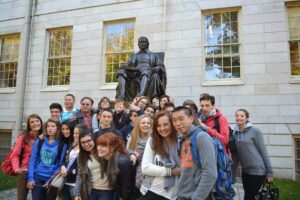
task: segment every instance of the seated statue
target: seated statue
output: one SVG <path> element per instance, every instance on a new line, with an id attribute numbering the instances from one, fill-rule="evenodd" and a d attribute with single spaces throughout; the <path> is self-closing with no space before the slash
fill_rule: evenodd
<path id="1" fill-rule="evenodd" d="M 118 81 L 118 86 L 116 90 L 116 98 L 121 99 L 128 101 L 132 101 L 134 97 L 139 96 L 146 96 L 150 98 L 150 99 L 155 96 L 160 96 L 165 94 L 166 85 L 167 81 L 165 67 L 163 63 L 160 59 L 159 54 L 149 51 L 149 42 L 147 38 L 142 36 L 138 40 L 138 45 L 140 50 L 132 55 L 126 63 L 118 69 L 117 75 Z"/>

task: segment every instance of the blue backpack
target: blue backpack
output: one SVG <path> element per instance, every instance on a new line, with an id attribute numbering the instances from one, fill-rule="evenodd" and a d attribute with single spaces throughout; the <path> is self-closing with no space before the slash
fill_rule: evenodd
<path id="1" fill-rule="evenodd" d="M 235 195 L 234 189 L 232 187 L 232 170 L 231 172 L 232 161 L 225 151 L 222 143 L 217 139 L 213 137 L 212 137 L 215 147 L 217 155 L 217 180 L 214 187 L 212 192 L 213 196 L 216 200 L 227 200 L 232 199 Z M 200 132 L 199 129 L 192 133 L 192 136 L 190 144 L 191 144 L 191 152 L 196 164 L 200 169 L 201 167 L 201 162 L 199 152 L 197 146 L 196 138 L 199 132 Z"/>

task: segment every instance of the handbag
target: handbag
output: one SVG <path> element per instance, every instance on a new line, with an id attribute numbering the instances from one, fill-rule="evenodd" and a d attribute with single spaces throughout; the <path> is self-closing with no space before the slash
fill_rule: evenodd
<path id="1" fill-rule="evenodd" d="M 260 189 L 258 193 L 255 197 L 255 200 L 279 200 L 279 188 L 275 187 L 273 183 L 274 182 L 268 182 L 266 180 Z"/>
<path id="2" fill-rule="evenodd" d="M 64 177 L 59 173 L 55 175 L 51 178 L 51 179 L 49 183 L 49 185 L 47 191 L 47 192 L 50 197 L 50 198 L 54 198 L 56 197 L 58 192 L 63 188 L 65 181 L 65 177 Z"/>
<path id="3" fill-rule="evenodd" d="M 233 134 L 234 134 L 232 129 L 230 127 L 229 129 L 229 137 L 227 146 L 230 150 L 230 152 L 236 152 L 237 150 L 236 143 L 235 145 L 235 140 Z"/>
<path id="4" fill-rule="evenodd" d="M 18 175 L 14 172 L 11 161 L 11 156 L 13 152 L 16 147 L 15 145 L 10 151 L 9 153 L 4 160 L 1 165 L 1 168 L 2 172 L 3 172 L 11 176 L 16 176 Z M 19 162 L 20 162 L 19 164 L 21 165 L 23 153 L 24 153 L 24 137 L 23 139 L 23 143 L 19 157 Z M 20 134 L 19 138 L 21 136 Z"/>

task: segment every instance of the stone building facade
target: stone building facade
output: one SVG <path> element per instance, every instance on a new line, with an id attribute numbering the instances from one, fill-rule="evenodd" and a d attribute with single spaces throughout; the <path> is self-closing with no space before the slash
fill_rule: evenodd
<path id="1" fill-rule="evenodd" d="M 185 99 L 191 99 L 197 102 L 200 94 L 206 92 L 215 95 L 217 105 L 234 125 L 234 111 L 242 107 L 250 110 L 251 120 L 256 126 L 262 129 L 275 173 L 275 176 L 294 179 L 300 177 L 300 52 L 300 10 L 299 1 L 275 0 L 107 0 L 72 0 L 0 0 L 0 125 L 1 149 L 3 154 L 5 146 L 13 144 L 27 116 L 32 113 L 38 113 L 45 121 L 49 115 L 48 105 L 53 102 L 61 103 L 65 94 L 72 93 L 77 97 L 77 108 L 82 97 L 89 96 L 97 101 L 104 95 L 114 99 L 115 93 L 115 71 L 126 59 L 130 53 L 137 50 L 137 38 L 143 35 L 149 38 L 151 51 L 165 52 L 165 63 L 168 77 L 167 94 L 174 97 L 176 105 L 180 105 Z"/>

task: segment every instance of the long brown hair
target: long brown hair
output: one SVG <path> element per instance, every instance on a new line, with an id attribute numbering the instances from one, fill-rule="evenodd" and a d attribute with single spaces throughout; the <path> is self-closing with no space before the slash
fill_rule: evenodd
<path id="1" fill-rule="evenodd" d="M 41 125 L 37 136 L 34 136 L 34 139 L 37 139 L 40 134 L 42 134 L 43 130 L 43 124 L 42 120 L 39 115 L 35 114 L 32 114 L 28 116 L 26 129 L 24 130 L 25 138 L 25 143 L 29 143 L 29 137 L 31 130 L 32 132 L 30 125 L 30 119 L 37 119 L 39 120 Z"/>
<path id="2" fill-rule="evenodd" d="M 171 126 L 171 132 L 169 136 L 172 143 L 177 143 L 177 133 L 172 123 L 172 118 L 170 113 L 163 111 L 159 111 L 155 116 L 154 118 L 152 138 L 152 146 L 154 153 L 159 155 L 165 158 L 169 156 L 169 154 L 166 147 L 168 147 L 164 137 L 163 137 L 159 134 L 157 130 L 158 124 L 158 120 L 162 117 L 167 117 L 169 122 Z"/>
<path id="3" fill-rule="evenodd" d="M 142 119 L 147 118 L 150 120 L 151 128 L 153 127 L 153 123 L 151 117 L 147 115 L 142 115 L 141 117 L 140 115 L 135 123 L 134 127 L 132 131 L 131 138 L 129 146 L 130 151 L 131 150 L 135 150 L 139 138 L 143 138 L 147 136 L 142 135 L 142 132 L 140 130 L 140 123 Z M 148 136 L 150 136 L 149 134 Z"/>
<path id="4" fill-rule="evenodd" d="M 119 173 L 118 160 L 119 154 L 121 154 L 129 158 L 128 154 L 125 149 L 125 142 L 114 133 L 112 132 L 107 132 L 97 138 L 96 143 L 97 147 L 99 145 L 104 146 L 108 146 L 109 149 L 113 154 L 112 158 L 108 160 L 105 159 L 100 157 L 100 163 L 101 167 L 100 170 L 101 174 L 101 178 L 103 178 L 105 173 L 107 175 L 109 186 L 112 187 L 116 184 L 117 180 L 117 177 Z"/>
<path id="5" fill-rule="evenodd" d="M 87 162 L 90 158 L 90 155 L 95 153 L 95 149 L 97 148 L 94 148 L 92 152 L 89 152 L 85 150 L 82 148 L 82 144 L 80 142 L 81 138 L 82 138 L 86 136 L 90 136 L 94 143 L 95 141 L 95 137 L 93 133 L 90 130 L 85 124 L 82 124 L 80 128 L 79 137 L 79 144 L 80 149 L 78 158 L 79 160 L 79 164 L 83 167 L 87 167 Z"/>

